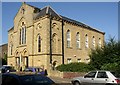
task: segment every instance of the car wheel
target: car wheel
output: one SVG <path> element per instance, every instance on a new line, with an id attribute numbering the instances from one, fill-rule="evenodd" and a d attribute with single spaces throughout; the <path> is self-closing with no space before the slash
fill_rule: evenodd
<path id="1" fill-rule="evenodd" d="M 77 81 L 76 82 L 75 80 L 74 85 L 82 85 Z"/>

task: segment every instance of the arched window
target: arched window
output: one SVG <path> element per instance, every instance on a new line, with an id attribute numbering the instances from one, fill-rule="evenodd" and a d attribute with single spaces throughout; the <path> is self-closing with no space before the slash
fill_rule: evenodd
<path id="1" fill-rule="evenodd" d="M 20 30 L 20 34 L 19 39 L 20 37 L 19 41 L 19 44 L 26 44 L 26 28 L 24 22 L 22 22 L 22 28 Z"/>
<path id="2" fill-rule="evenodd" d="M 20 32 L 19 41 L 20 46 L 21 44 L 21 30 L 20 28 Z"/>
<path id="3" fill-rule="evenodd" d="M 86 33 L 85 38 L 85 47 L 88 48 L 89 47 L 88 42 L 88 35 Z"/>
<path id="4" fill-rule="evenodd" d="M 10 47 L 10 55 L 12 55 L 13 51 L 13 44 L 11 44 Z"/>
<path id="5" fill-rule="evenodd" d="M 70 47 L 71 41 L 70 30 L 68 30 L 67 33 L 66 38 L 67 36 L 67 47 Z"/>
<path id="6" fill-rule="evenodd" d="M 94 49 L 95 47 L 95 37 L 93 36 L 92 41 L 92 45 Z"/>
<path id="7" fill-rule="evenodd" d="M 101 38 L 99 38 L 98 42 L 98 46 L 101 47 Z"/>
<path id="8" fill-rule="evenodd" d="M 41 38 L 39 34 L 38 39 L 38 52 L 41 52 Z"/>
<path id="9" fill-rule="evenodd" d="M 24 28 L 22 28 L 22 44 L 24 44 Z"/>
<path id="10" fill-rule="evenodd" d="M 52 51 L 53 53 L 57 52 L 57 34 L 55 32 L 52 36 Z"/>
<path id="11" fill-rule="evenodd" d="M 26 44 L 26 27 L 24 27 L 24 44 Z"/>
<path id="12" fill-rule="evenodd" d="M 76 47 L 79 48 L 80 48 L 80 36 L 79 31 L 76 35 Z"/>

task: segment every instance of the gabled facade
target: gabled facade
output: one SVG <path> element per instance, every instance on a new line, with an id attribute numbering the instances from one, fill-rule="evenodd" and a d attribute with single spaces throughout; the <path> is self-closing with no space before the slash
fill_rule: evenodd
<path id="1" fill-rule="evenodd" d="M 11 64 L 17 68 L 18 70 L 21 66 L 23 68 L 28 66 L 35 67 L 40 67 L 48 69 L 50 69 L 54 61 L 55 63 L 56 61 L 56 65 L 64 64 L 74 62 L 84 62 L 88 63 L 90 61 L 89 57 L 89 53 L 92 47 L 93 50 L 96 46 L 102 47 L 104 43 L 104 35 L 105 33 L 79 22 L 60 15 L 55 12 L 50 6 L 45 7 L 42 9 L 37 8 L 32 6 L 25 3 L 23 3 L 19 10 L 14 19 L 14 27 L 11 28 L 8 32 L 8 64 L 11 65 Z"/>

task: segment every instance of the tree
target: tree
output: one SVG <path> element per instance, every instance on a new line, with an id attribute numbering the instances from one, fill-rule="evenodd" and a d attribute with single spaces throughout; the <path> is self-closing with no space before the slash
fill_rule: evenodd
<path id="1" fill-rule="evenodd" d="M 107 70 L 107 67 L 111 69 L 111 66 L 115 66 L 117 70 L 117 66 L 120 65 L 120 42 L 117 42 L 113 39 L 115 38 L 110 38 L 108 43 L 105 43 L 104 47 L 100 48 L 97 47 L 96 49 L 91 51 L 90 58 L 91 59 L 90 64 L 91 65 L 95 68 L 97 69 L 101 69 L 106 68 Z"/>
<path id="2" fill-rule="evenodd" d="M 2 59 L 2 65 L 6 65 L 7 63 L 7 55 L 6 53 Z"/>

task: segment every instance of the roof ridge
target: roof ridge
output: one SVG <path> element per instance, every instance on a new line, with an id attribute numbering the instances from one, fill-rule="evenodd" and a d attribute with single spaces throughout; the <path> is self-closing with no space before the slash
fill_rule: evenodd
<path id="1" fill-rule="evenodd" d="M 62 18 L 51 6 L 48 8 L 50 8 L 61 18 Z"/>
<path id="2" fill-rule="evenodd" d="M 47 7 L 46 14 L 48 14 L 48 11 L 50 7 L 49 4 Z"/>
<path id="3" fill-rule="evenodd" d="M 76 24 L 79 24 L 79 23 L 84 26 L 91 29 L 99 32 L 104 34 L 105 32 L 99 30 L 99 29 L 89 26 L 89 25 L 83 22 L 81 22 L 77 20 L 72 19 L 65 16 L 60 15 L 62 17 L 62 19 L 65 19 L 65 20 L 68 19 L 67 21 L 75 22 Z M 66 18 L 66 19 L 65 18 Z"/>

